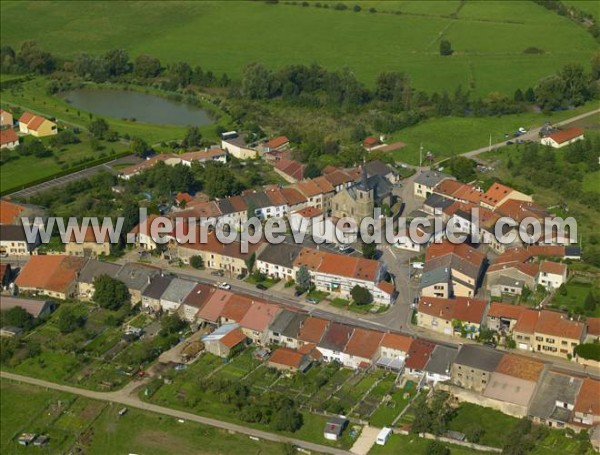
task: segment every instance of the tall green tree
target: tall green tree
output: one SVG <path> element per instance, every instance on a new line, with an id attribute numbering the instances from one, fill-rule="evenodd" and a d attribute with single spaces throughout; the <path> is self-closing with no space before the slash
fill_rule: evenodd
<path id="1" fill-rule="evenodd" d="M 298 290 L 305 291 L 309 289 L 311 284 L 311 278 L 310 273 L 308 269 L 305 265 L 301 265 L 296 274 L 296 283 Z"/>
<path id="2" fill-rule="evenodd" d="M 125 304 L 130 304 L 131 298 L 127 287 L 123 282 L 103 273 L 94 279 L 94 291 L 93 300 L 102 307 L 107 309 L 114 310 L 118 309 Z"/>

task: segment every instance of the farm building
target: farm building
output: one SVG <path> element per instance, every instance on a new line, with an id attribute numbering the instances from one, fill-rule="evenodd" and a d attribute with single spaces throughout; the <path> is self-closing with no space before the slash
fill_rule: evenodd
<path id="1" fill-rule="evenodd" d="M 566 130 L 559 131 L 551 134 L 541 139 L 541 144 L 544 145 L 550 146 L 554 148 L 561 148 L 565 146 L 569 145 L 577 141 L 584 139 L 584 131 L 579 128 L 573 127 Z"/>

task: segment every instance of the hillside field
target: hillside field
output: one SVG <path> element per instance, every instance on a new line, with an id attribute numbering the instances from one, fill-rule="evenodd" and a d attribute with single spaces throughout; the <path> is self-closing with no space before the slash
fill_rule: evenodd
<path id="1" fill-rule="evenodd" d="M 428 91 L 453 90 L 460 84 L 480 95 L 495 91 L 512 94 L 517 87 L 526 88 L 569 62 L 580 62 L 587 65 L 598 46 L 584 28 L 529 1 L 447 1 L 360 2 L 361 12 L 351 10 L 356 2 L 345 2 L 349 9 L 342 11 L 334 9 L 335 2 L 323 2 L 328 8 L 297 4 L 229 1 L 165 2 L 25 2 L 3 1 L 0 6 L 2 43 L 18 47 L 23 40 L 32 39 L 57 56 L 73 57 L 80 52 L 99 54 L 111 48 L 126 48 L 133 57 L 144 52 L 159 57 L 163 63 L 186 61 L 217 73 L 225 72 L 237 79 L 246 63 L 260 62 L 274 68 L 293 63 L 320 63 L 331 70 L 348 66 L 362 80 L 371 85 L 381 71 L 405 71 L 410 75 L 416 88 Z M 440 57 L 439 39 L 449 39 L 456 53 L 448 57 Z M 543 54 L 523 54 L 528 46 L 543 49 Z"/>

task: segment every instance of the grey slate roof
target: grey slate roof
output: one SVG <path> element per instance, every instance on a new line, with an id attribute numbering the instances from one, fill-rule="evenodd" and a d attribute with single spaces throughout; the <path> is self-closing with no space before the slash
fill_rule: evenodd
<path id="1" fill-rule="evenodd" d="M 449 178 L 454 178 L 451 176 L 440 172 L 434 171 L 424 171 L 415 179 L 415 183 L 427 186 L 428 187 L 433 187 L 440 183 L 443 180 Z"/>
<path id="2" fill-rule="evenodd" d="M 142 294 L 144 296 L 152 299 L 159 300 L 165 291 L 172 281 L 173 277 L 168 275 L 167 276 L 157 275 L 152 277 L 150 282 L 145 288 Z"/>
<path id="3" fill-rule="evenodd" d="M 285 243 L 279 244 L 268 244 L 258 258 L 258 260 L 292 269 L 294 261 L 302 249 L 302 245 Z"/>
<path id="4" fill-rule="evenodd" d="M 440 345 L 436 345 L 424 369 L 426 372 L 449 376 L 450 368 L 454 360 L 458 353 L 458 349 L 451 347 Z"/>
<path id="5" fill-rule="evenodd" d="M 0 240 L 5 241 L 27 241 L 24 229 L 22 225 L 0 225 Z"/>
<path id="6" fill-rule="evenodd" d="M 367 171 L 368 175 L 378 175 L 384 177 L 391 173 L 396 175 L 397 171 L 390 166 L 379 160 L 375 160 L 366 163 L 364 167 Z"/>
<path id="7" fill-rule="evenodd" d="M 141 291 L 148 285 L 149 279 L 159 273 L 158 269 L 134 263 L 124 264 L 115 277 L 115 278 L 125 283 L 128 288 Z"/>
<path id="8" fill-rule="evenodd" d="M 438 283 L 448 283 L 450 279 L 450 271 L 449 267 L 442 266 L 437 268 L 430 270 L 424 272 L 421 278 L 420 287 L 421 289 Z"/>
<path id="9" fill-rule="evenodd" d="M 519 288 L 523 288 L 525 284 L 524 280 L 520 280 L 508 277 L 509 276 L 502 275 L 493 283 L 498 285 L 509 286 Z"/>
<path id="10" fill-rule="evenodd" d="M 265 192 L 256 192 L 256 193 L 252 193 L 242 196 L 247 206 L 253 206 L 255 210 L 267 207 L 273 206 L 273 204 Z"/>
<path id="11" fill-rule="evenodd" d="M 550 371 L 542 378 L 534 397 L 529 412 L 530 415 L 546 419 L 551 418 L 564 422 L 569 420 L 572 412 L 565 409 L 561 411 L 557 411 L 556 401 L 559 401 L 574 405 L 578 394 L 582 384 L 582 379 Z"/>
<path id="12" fill-rule="evenodd" d="M 504 354 L 491 348 L 469 344 L 464 344 L 460 349 L 454 361 L 455 364 L 466 366 L 485 371 L 491 372 L 495 371 Z"/>
<path id="13" fill-rule="evenodd" d="M 433 210 L 437 208 L 441 210 L 452 205 L 454 201 L 441 195 L 435 193 L 428 196 L 423 205 L 429 207 Z"/>
<path id="14" fill-rule="evenodd" d="M 294 317 L 287 326 L 281 333 L 281 336 L 285 337 L 296 338 L 298 334 L 300 329 L 304 322 L 308 318 L 308 314 L 299 313 L 295 313 Z"/>
<path id="15" fill-rule="evenodd" d="M 189 295 L 196 286 L 195 282 L 178 278 L 174 278 L 169 285 L 163 294 L 161 300 L 172 302 L 183 302 L 185 298 Z"/>
<path id="16" fill-rule="evenodd" d="M 294 318 L 297 313 L 284 309 L 278 314 L 271 324 L 270 328 L 269 328 L 272 332 L 280 334 L 284 331 Z"/>
<path id="17" fill-rule="evenodd" d="M 236 211 L 233 206 L 230 202 L 228 198 L 226 198 L 216 201 L 215 201 L 220 210 L 223 215 L 227 215 L 233 213 L 237 212 Z"/>
<path id="18" fill-rule="evenodd" d="M 84 266 L 80 272 L 79 275 L 78 281 L 82 283 L 93 283 L 95 278 L 101 275 L 107 275 L 113 278 L 115 278 L 118 272 L 121 269 L 121 265 L 113 263 L 107 262 L 99 261 L 95 259 L 90 259 Z"/>

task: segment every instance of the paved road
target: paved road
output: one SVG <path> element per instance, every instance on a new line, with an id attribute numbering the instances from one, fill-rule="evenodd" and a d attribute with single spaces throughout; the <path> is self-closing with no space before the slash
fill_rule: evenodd
<path id="1" fill-rule="evenodd" d="M 62 186 L 74 181 L 90 177 L 101 171 L 107 171 L 115 174 L 115 170 L 111 166 L 131 160 L 136 157 L 133 155 L 129 155 L 114 160 L 79 171 L 60 177 L 11 193 L 10 196 L 14 198 L 26 198 L 36 193 L 60 186 Z"/>
<path id="2" fill-rule="evenodd" d="M 111 392 L 97 392 L 55 383 L 2 371 L 0 377 L 37 386 L 69 393 L 97 400 L 121 404 L 133 408 L 139 409 L 198 423 L 263 439 L 276 442 L 289 443 L 313 451 L 337 455 L 342 454 L 349 454 L 350 452 L 343 450 L 263 431 L 253 429 L 242 426 L 173 409 L 144 402 L 135 396 L 123 391 Z"/>
<path id="3" fill-rule="evenodd" d="M 505 146 L 507 141 L 506 140 L 498 143 L 476 149 L 462 154 L 462 156 L 469 158 L 475 158 L 477 155 Z M 556 127 L 568 124 L 600 113 L 600 109 L 595 109 L 595 110 L 576 116 L 570 118 L 553 124 Z M 534 141 L 539 140 L 539 134 L 541 127 L 531 129 L 525 134 L 518 138 L 525 141 L 529 140 Z"/>

